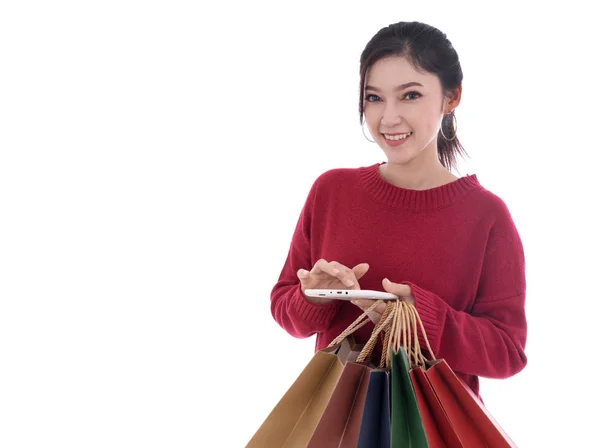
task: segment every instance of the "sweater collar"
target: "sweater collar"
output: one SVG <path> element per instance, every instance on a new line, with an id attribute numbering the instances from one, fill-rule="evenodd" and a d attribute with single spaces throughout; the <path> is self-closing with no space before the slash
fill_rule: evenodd
<path id="1" fill-rule="evenodd" d="M 424 212 L 446 207 L 452 204 L 458 199 L 476 188 L 482 188 L 475 174 L 467 175 L 447 184 L 427 190 L 414 190 L 396 186 L 384 180 L 379 173 L 379 166 L 383 163 L 378 163 L 373 165 L 359 169 L 359 176 L 363 187 L 370 196 L 378 202 L 394 208 L 403 209 L 413 212 Z"/>

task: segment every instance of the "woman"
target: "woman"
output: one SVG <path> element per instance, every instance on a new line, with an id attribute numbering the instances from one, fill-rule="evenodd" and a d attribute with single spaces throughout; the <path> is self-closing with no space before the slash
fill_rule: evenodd
<path id="1" fill-rule="evenodd" d="M 436 356 L 445 359 L 453 370 L 479 395 L 479 377 L 506 378 L 520 372 L 526 366 L 525 265 L 522 244 L 508 209 L 501 199 L 481 186 L 474 174 L 459 178 L 450 173 L 463 149 L 456 136 L 455 110 L 460 103 L 462 88 L 462 72 L 457 53 L 441 31 L 419 22 L 401 22 L 381 29 L 366 46 L 360 59 L 360 118 L 386 156 L 387 162 L 354 169 L 333 169 L 318 177 L 311 189 L 294 232 L 288 256 L 271 296 L 271 310 L 276 321 L 291 335 L 302 339 L 316 334 L 316 350 L 322 349 L 373 302 L 366 300 L 347 301 L 311 298 L 302 294 L 305 289 L 376 289 L 393 293 L 414 304 L 423 322 L 428 339 Z M 382 304 L 369 315 L 373 322 L 355 333 L 358 342 L 365 342 L 386 305 Z"/>

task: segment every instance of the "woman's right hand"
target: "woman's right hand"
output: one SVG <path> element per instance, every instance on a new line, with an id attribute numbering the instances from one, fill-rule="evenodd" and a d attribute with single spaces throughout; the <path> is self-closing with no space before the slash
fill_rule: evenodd
<path id="1" fill-rule="evenodd" d="M 358 280 L 365 275 L 369 268 L 368 263 L 360 263 L 351 269 L 335 261 L 328 262 L 323 259 L 318 260 L 310 271 L 303 269 L 298 270 L 297 275 L 300 281 L 302 291 L 309 289 L 361 289 Z M 308 297 L 305 295 L 306 300 L 314 304 L 321 305 L 331 303 L 334 299 L 328 299 Z"/>

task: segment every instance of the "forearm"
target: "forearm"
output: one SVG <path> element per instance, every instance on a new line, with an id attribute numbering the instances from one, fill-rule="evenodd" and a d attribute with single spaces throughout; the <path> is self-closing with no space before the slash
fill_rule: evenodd
<path id="1" fill-rule="evenodd" d="M 271 294 L 271 312 L 277 323 L 291 335 L 298 338 L 304 338 L 312 336 L 313 334 L 325 331 L 330 325 L 341 305 L 339 301 L 335 301 L 329 304 L 323 305 L 317 305 L 309 302 L 304 296 L 300 288 L 299 283 L 292 283 L 281 280 L 275 285 Z"/>
<path id="2" fill-rule="evenodd" d="M 439 358 L 444 358 L 455 371 L 490 378 L 507 378 L 522 370 L 527 362 L 524 350 L 527 328 L 524 309 L 524 294 L 478 303 L 471 314 L 455 310 L 438 296 L 410 283 L 415 299 L 415 304 L 434 354 Z M 420 343 L 424 348 L 425 342 L 420 333 Z"/>

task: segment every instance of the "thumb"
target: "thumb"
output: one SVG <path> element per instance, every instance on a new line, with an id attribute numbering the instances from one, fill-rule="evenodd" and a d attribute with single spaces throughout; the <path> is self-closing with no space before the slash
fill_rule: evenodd
<path id="1" fill-rule="evenodd" d="M 410 295 L 412 291 L 409 285 L 401 284 L 392 282 L 386 278 L 382 281 L 382 285 L 385 291 L 396 295 L 400 297 L 406 296 Z"/>
<path id="2" fill-rule="evenodd" d="M 297 272 L 297 277 L 298 277 L 303 288 L 304 290 L 304 287 L 308 282 L 310 278 L 310 272 L 304 269 L 299 269 Z"/>
<path id="3" fill-rule="evenodd" d="M 366 263 L 361 263 L 352 268 L 352 269 L 358 281 L 359 279 L 365 275 L 368 270 L 370 266 Z"/>

